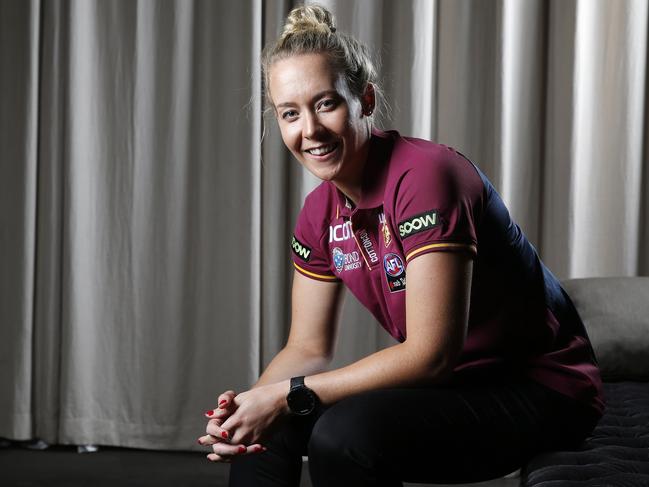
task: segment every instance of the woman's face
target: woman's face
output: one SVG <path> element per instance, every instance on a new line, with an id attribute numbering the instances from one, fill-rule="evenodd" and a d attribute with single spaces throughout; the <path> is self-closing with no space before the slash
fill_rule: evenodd
<path id="1" fill-rule="evenodd" d="M 276 61 L 269 69 L 269 87 L 283 141 L 299 162 L 319 179 L 352 183 L 359 178 L 366 157 L 367 143 L 370 135 L 369 124 L 363 118 L 360 100 L 352 96 L 343 77 L 332 69 L 326 56 L 322 54 L 303 54 Z"/>

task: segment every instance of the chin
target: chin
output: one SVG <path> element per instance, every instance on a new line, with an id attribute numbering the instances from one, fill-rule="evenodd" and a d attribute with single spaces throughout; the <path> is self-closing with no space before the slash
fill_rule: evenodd
<path id="1" fill-rule="evenodd" d="M 325 181 L 331 181 L 335 180 L 338 175 L 340 171 L 340 163 L 339 163 L 325 167 L 318 167 L 312 164 L 305 163 L 307 164 L 303 164 L 309 172 L 319 179 Z"/>

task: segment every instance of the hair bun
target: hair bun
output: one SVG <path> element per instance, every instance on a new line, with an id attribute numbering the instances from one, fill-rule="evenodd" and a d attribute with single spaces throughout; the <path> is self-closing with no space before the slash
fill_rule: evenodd
<path id="1" fill-rule="evenodd" d="M 288 16 L 280 39 L 284 40 L 290 36 L 303 33 L 314 32 L 325 34 L 332 34 L 336 32 L 334 17 L 328 10 L 319 5 L 303 5 L 293 9 Z"/>

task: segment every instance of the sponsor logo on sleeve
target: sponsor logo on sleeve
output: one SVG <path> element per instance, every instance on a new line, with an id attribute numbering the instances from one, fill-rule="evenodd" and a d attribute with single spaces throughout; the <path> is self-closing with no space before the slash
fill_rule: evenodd
<path id="1" fill-rule="evenodd" d="M 399 236 L 403 239 L 423 231 L 429 230 L 439 225 L 439 218 L 437 210 L 430 210 L 430 211 L 416 215 L 399 223 Z"/>
<path id="2" fill-rule="evenodd" d="M 400 256 L 394 253 L 388 253 L 384 255 L 384 268 L 388 287 L 391 293 L 405 290 L 406 286 L 405 266 Z"/>
<path id="3" fill-rule="evenodd" d="M 307 246 L 301 242 L 294 236 L 293 236 L 291 245 L 292 249 L 296 256 L 305 262 L 309 262 L 312 250 Z"/>

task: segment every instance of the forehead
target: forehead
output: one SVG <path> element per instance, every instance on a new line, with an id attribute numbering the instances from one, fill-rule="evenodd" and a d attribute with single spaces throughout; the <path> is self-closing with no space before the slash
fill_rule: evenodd
<path id="1" fill-rule="evenodd" d="M 302 100 L 307 100 L 314 95 L 323 91 L 332 90 L 340 91 L 342 78 L 332 67 L 327 57 L 323 54 L 302 54 L 279 60 L 272 64 L 269 70 L 269 84 L 271 99 L 275 105 L 283 103 L 297 103 Z"/>

